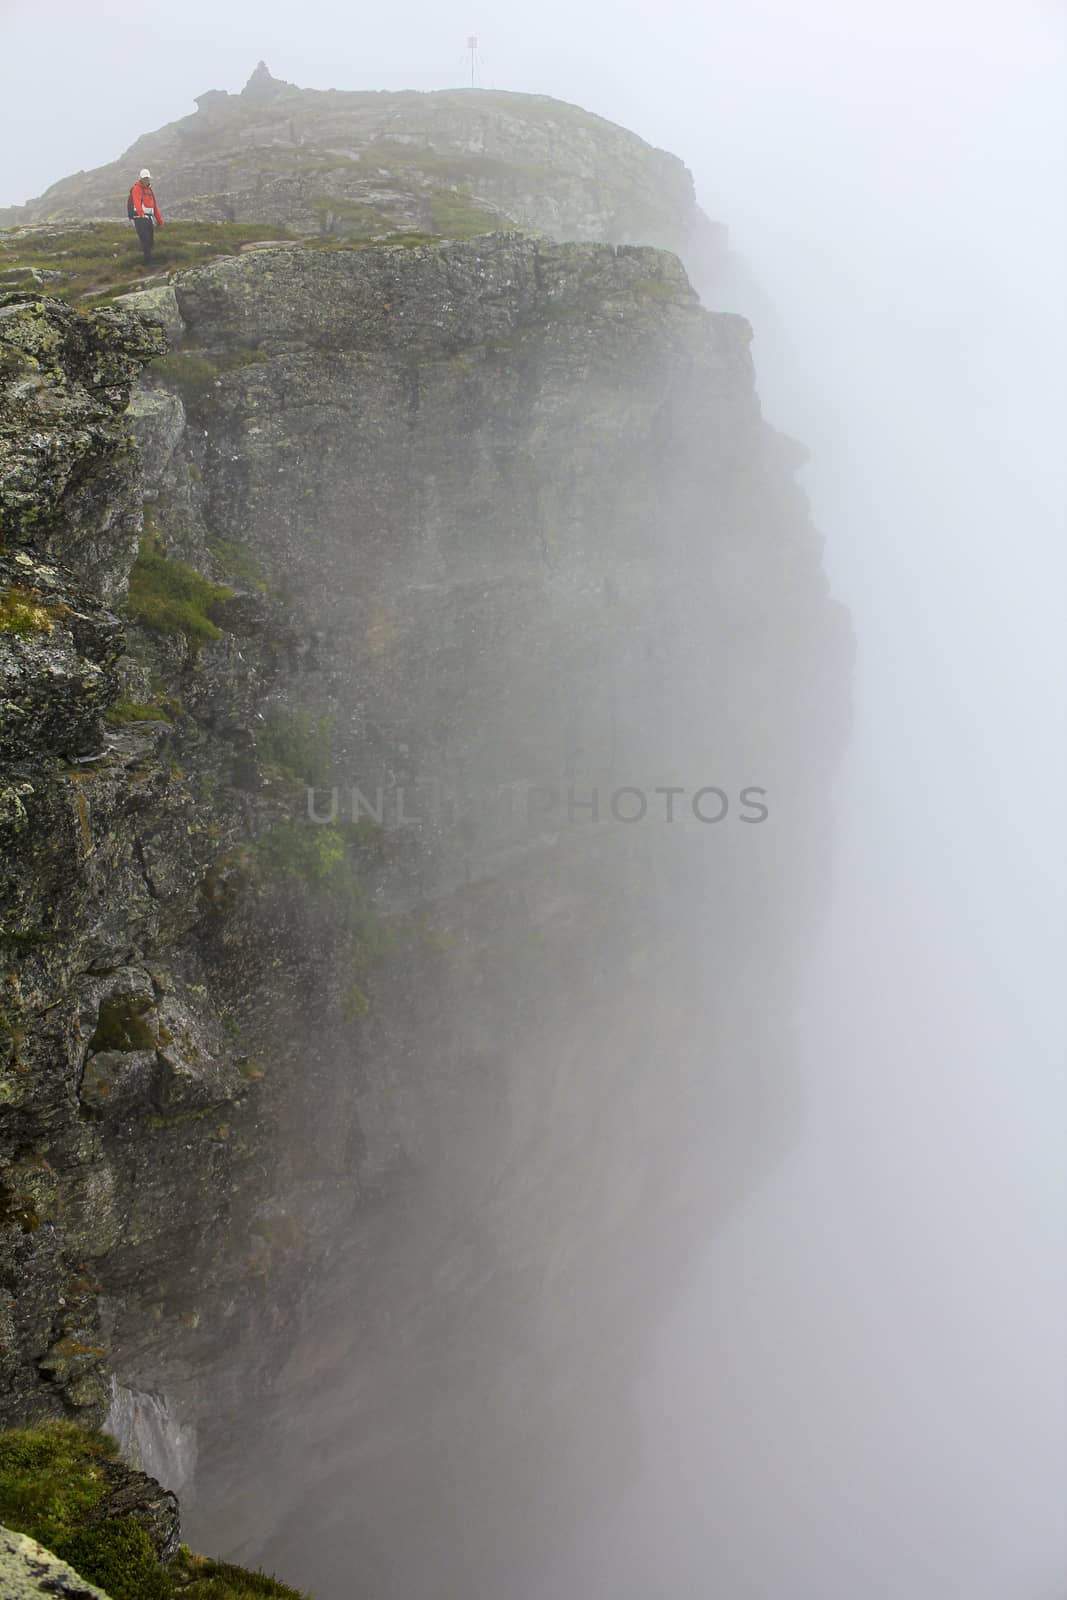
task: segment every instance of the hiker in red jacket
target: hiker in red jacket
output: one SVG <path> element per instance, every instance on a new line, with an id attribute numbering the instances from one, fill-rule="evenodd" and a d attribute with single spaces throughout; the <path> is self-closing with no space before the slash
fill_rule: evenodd
<path id="1" fill-rule="evenodd" d="M 129 219 L 133 219 L 142 250 L 145 264 L 151 264 L 155 227 L 164 225 L 152 187 L 150 171 L 146 168 L 141 170 L 138 181 L 134 184 L 129 192 L 127 210 Z"/>

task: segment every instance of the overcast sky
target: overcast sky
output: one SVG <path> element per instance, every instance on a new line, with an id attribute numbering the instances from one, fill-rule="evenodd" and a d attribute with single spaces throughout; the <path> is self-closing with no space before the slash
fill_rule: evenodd
<path id="1" fill-rule="evenodd" d="M 274 0 L 188 1 L 148 7 L 125 0 L 2 0 L 0 204 L 20 203 L 63 175 L 113 159 L 140 134 L 193 111 L 193 98 L 208 88 L 239 89 L 261 56 L 277 75 L 307 87 L 438 88 L 466 82 L 465 37 L 474 30 L 481 42 L 480 81 L 487 87 L 556 94 L 625 123 L 656 142 L 680 144 L 699 116 L 706 150 L 725 166 L 746 148 L 795 180 L 801 195 L 820 182 L 820 172 L 802 167 L 813 136 L 835 145 L 847 129 L 876 139 L 876 162 L 866 181 L 898 183 L 891 170 L 899 141 L 958 141 L 967 112 L 994 134 L 1002 121 L 1045 115 L 1041 86 L 1054 84 L 1062 59 L 1061 0 L 1025 0 L 1011 8 L 986 0 L 874 0 L 858 5 L 846 0 L 722 0 L 712 5 L 631 0 L 577 6 L 554 0 L 534 6 L 473 0 L 454 7 L 412 0 L 398 6 L 369 8 L 312 0 L 291 7 Z M 943 83 L 950 90 L 943 99 L 930 90 Z"/>
<path id="2" fill-rule="evenodd" d="M 556 94 L 625 124 L 689 162 L 706 209 L 725 222 L 776 306 L 776 326 L 757 324 L 755 348 L 766 410 L 814 449 L 807 481 L 833 581 L 855 615 L 859 647 L 855 743 L 841 785 L 842 832 L 836 899 L 803 1012 L 814 1121 L 808 1145 L 716 1245 L 672 1331 L 648 1407 L 658 1474 L 602 1550 L 582 1551 L 546 1600 L 604 1593 L 637 1600 L 671 1560 L 674 1600 L 707 1595 L 708 1575 L 750 1600 L 1061 1600 L 1067 1566 L 1063 1125 L 1063 558 L 1065 11 L 1059 0 L 721 0 L 716 4 L 466 2 L 458 10 L 411 1 L 373 9 L 327 4 L 7 4 L 0 5 L 0 203 L 21 202 L 63 175 L 113 159 L 140 134 L 188 113 L 206 88 L 239 89 L 261 56 L 276 75 L 310 87 L 431 89 L 464 83 L 466 34 L 479 33 L 483 86 Z M 652 1573 L 636 1573 L 631 1531 L 643 1515 Z M 901 1352 L 900 1387 L 885 1383 L 885 1349 Z M 770 1447 L 748 1453 L 754 1430 L 769 1433 Z M 826 1470 L 810 1469 L 813 1439 Z M 769 1326 L 796 1333 L 776 1345 Z"/>

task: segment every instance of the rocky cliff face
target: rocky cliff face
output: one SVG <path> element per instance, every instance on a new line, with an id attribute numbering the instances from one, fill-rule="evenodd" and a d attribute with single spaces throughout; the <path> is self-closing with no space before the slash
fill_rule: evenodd
<path id="1" fill-rule="evenodd" d="M 780 1049 L 792 970 L 819 897 L 827 775 L 842 735 L 848 632 L 827 594 L 790 447 L 761 421 L 743 321 L 702 310 L 677 259 L 650 248 L 497 235 L 463 242 L 321 251 L 292 245 L 213 263 L 88 318 L 52 302 L 14 297 L 0 309 L 5 511 L 0 601 L 3 1025 L 0 1112 L 6 1342 L 0 1415 L 104 1414 L 111 1376 L 200 1450 L 191 1528 L 198 1543 L 269 1560 L 325 1594 L 349 1594 L 355 1564 L 393 1594 L 501 1592 L 523 1543 L 610 1493 L 631 1449 L 629 1378 L 690 1249 L 787 1137 L 793 1103 Z M 277 117 L 299 92 L 259 82 L 239 111 L 242 128 Z M 315 106 L 343 119 L 391 97 L 325 96 Z M 456 1517 L 478 1535 L 440 1565 Z"/>

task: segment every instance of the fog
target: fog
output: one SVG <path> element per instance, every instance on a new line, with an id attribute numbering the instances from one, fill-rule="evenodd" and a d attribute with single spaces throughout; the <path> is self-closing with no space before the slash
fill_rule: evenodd
<path id="1" fill-rule="evenodd" d="M 1065 13 L 1061 4 L 847 3 L 725 0 L 718 6 L 499 4 L 472 15 L 410 4 L 373 17 L 336 6 L 186 4 L 165 15 L 122 4 L 6 6 L 0 201 L 18 203 L 63 174 L 111 159 L 140 132 L 184 114 L 204 88 L 239 88 L 258 58 L 305 87 L 432 88 L 463 81 L 464 36 L 478 29 L 485 86 L 556 94 L 624 124 L 688 162 L 705 210 L 726 223 L 745 266 L 718 305 L 751 316 L 764 413 L 813 453 L 803 472 L 834 590 L 851 610 L 858 639 L 853 737 L 834 792 L 836 843 L 832 899 L 808 952 L 792 1035 L 805 1090 L 803 1129 L 788 1153 L 704 1243 L 639 1391 L 644 1450 L 622 1503 L 563 1542 L 547 1541 L 542 1565 L 499 1600 L 633 1600 L 660 1592 L 684 1600 L 1062 1600 L 1067 1572 L 1067 1098 L 1063 1070 L 1064 499 Z M 24 72 L 44 11 L 57 27 L 45 74 Z"/>

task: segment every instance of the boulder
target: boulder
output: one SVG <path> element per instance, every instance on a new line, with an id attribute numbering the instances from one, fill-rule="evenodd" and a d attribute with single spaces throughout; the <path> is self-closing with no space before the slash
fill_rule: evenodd
<path id="1" fill-rule="evenodd" d="M 134 312 L 163 329 L 172 344 L 182 337 L 184 326 L 173 288 L 167 283 L 116 296 L 115 304 L 125 310 Z"/>

